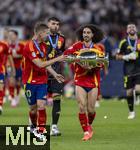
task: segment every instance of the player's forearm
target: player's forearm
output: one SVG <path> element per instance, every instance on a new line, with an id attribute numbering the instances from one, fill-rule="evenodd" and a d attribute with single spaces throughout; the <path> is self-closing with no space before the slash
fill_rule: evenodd
<path id="1" fill-rule="evenodd" d="M 59 83 L 63 83 L 65 81 L 64 77 L 60 74 L 59 74 L 50 66 L 48 66 L 47 69 L 48 72 L 49 70 L 49 74 L 50 72 Z"/>
<path id="2" fill-rule="evenodd" d="M 45 62 L 44 63 L 44 67 L 47 67 L 55 63 L 56 62 L 63 61 L 64 58 L 62 54 L 61 56 L 55 58 L 47 61 Z"/>
<path id="3" fill-rule="evenodd" d="M 74 54 L 75 50 L 73 49 L 68 49 L 64 51 L 64 55 L 67 55 Z"/>
<path id="4" fill-rule="evenodd" d="M 40 68 L 48 67 L 49 66 L 53 64 L 58 61 L 62 61 L 64 59 L 63 55 L 60 56 L 50 60 L 44 61 L 43 61 L 40 59 L 35 59 L 34 58 L 33 63 Z"/>
<path id="5" fill-rule="evenodd" d="M 120 54 L 116 54 L 116 59 L 119 60 L 123 60 L 123 56 L 125 55 Z"/>
<path id="6" fill-rule="evenodd" d="M 51 66 L 49 66 L 45 69 L 47 69 L 47 71 L 55 77 L 57 73 L 55 71 Z"/>

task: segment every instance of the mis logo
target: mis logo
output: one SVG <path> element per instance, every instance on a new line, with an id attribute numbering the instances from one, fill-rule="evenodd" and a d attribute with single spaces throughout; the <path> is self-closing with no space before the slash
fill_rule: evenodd
<path id="1" fill-rule="evenodd" d="M 41 150 L 46 149 L 46 150 L 50 150 L 50 127 L 48 126 L 46 126 L 46 132 L 44 133 L 45 139 L 46 140 L 40 140 L 33 134 L 28 131 L 28 126 L 22 126 L 24 125 L 18 126 L 11 126 L 7 125 L 9 126 L 0 126 L 0 141 L 1 149 L 8 150 L 14 148 L 22 150 L 23 149 L 35 149 L 33 150 L 40 148 Z"/>

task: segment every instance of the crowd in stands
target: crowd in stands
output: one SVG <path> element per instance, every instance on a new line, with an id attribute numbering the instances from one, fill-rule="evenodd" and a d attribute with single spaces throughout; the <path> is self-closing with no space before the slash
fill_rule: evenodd
<path id="1" fill-rule="evenodd" d="M 135 22 L 139 29 L 140 25 L 140 20 L 138 19 L 140 16 L 140 0 L 75 0 L 77 1 L 69 0 L 25 0 L 6 0 L 1 3 L 0 9 L 0 15 L 1 25 L 5 26 L 8 25 L 23 25 L 25 28 L 25 38 L 29 38 L 32 33 L 31 32 L 36 21 L 41 20 L 47 20 L 51 16 L 55 16 L 59 18 L 63 21 L 63 26 L 62 30 L 67 37 L 73 37 L 73 32 L 67 32 L 70 31 L 74 31 L 80 25 L 84 23 L 93 23 L 98 25 L 107 33 L 107 37 L 112 45 L 114 46 L 109 49 L 114 48 L 117 44 L 117 43 L 123 36 L 125 32 L 125 28 L 127 23 L 131 22 Z"/>

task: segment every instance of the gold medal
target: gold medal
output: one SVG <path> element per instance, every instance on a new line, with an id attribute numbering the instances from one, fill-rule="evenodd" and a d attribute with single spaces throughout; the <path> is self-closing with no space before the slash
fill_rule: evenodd
<path id="1" fill-rule="evenodd" d="M 47 56 L 50 58 L 54 57 L 53 56 L 51 53 Z"/>

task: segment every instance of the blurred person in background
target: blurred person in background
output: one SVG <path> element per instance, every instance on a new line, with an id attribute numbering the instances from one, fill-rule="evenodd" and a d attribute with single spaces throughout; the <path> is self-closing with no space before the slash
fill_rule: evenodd
<path id="1" fill-rule="evenodd" d="M 16 71 L 16 75 L 15 78 L 16 82 L 14 85 L 12 81 L 11 80 L 13 79 L 10 79 L 9 86 L 9 91 L 11 98 L 10 96 L 11 101 L 11 105 L 12 107 L 16 107 L 19 103 L 20 97 L 19 97 L 21 86 L 22 88 L 22 81 L 21 83 L 22 77 L 21 65 L 22 61 L 22 55 L 24 48 L 24 44 L 22 44 L 19 40 L 18 35 L 18 31 L 11 29 L 13 30 L 9 30 L 9 48 L 12 54 L 12 56 L 13 58 Z"/>
<path id="2" fill-rule="evenodd" d="M 8 34 L 9 36 L 9 30 L 11 30 L 7 27 L 6 26 L 3 30 L 3 41 L 8 42 L 8 36 L 9 38 Z"/>
<path id="3" fill-rule="evenodd" d="M 8 72 L 7 74 L 9 68 L 11 71 L 11 68 L 10 63 L 7 58 L 9 56 L 5 56 L 5 70 L 6 68 L 5 73 L 5 79 L 4 84 L 5 82 L 4 87 L 4 95 L 3 102 L 5 103 L 9 95 L 8 84 L 9 80 L 8 82 Z M 5 42 L 8 46 L 8 39 L 9 35 L 8 37 L 9 33 L 9 30 L 11 30 L 7 27 L 6 26 L 3 30 L 3 42 Z"/>
<path id="4" fill-rule="evenodd" d="M 65 38 L 60 32 L 60 26 L 61 22 L 58 18 L 54 17 L 52 17 L 48 19 L 48 25 L 50 32 L 50 33 L 47 38 L 46 42 L 47 46 L 47 59 L 50 60 L 54 58 L 55 58 L 63 53 L 65 49 Z M 51 75 L 49 75 L 48 82 L 48 92 L 52 94 L 53 101 L 52 116 L 52 123 L 51 130 L 50 134 L 53 136 L 60 136 L 61 134 L 60 130 L 58 128 L 58 123 L 60 115 L 61 109 L 61 100 L 63 91 L 64 83 L 60 83 Z M 63 70 L 63 68 L 62 63 L 58 62 L 57 62 L 53 64 L 52 67 L 58 74 L 62 74 Z"/>
<path id="5" fill-rule="evenodd" d="M 10 49 L 9 48 L 7 43 L 5 42 L 0 41 L 0 61 L 1 59 L 0 64 L 0 114 L 2 114 L 3 108 L 2 109 L 3 103 L 4 94 L 5 90 L 4 92 L 4 87 L 5 71 L 7 69 L 5 69 L 7 58 L 11 66 L 11 78 L 13 78 L 13 82 L 14 84 L 15 70 L 14 63 L 12 58 Z"/>
<path id="6" fill-rule="evenodd" d="M 128 117 L 128 119 L 133 119 L 135 118 L 134 103 L 134 97 L 133 90 L 135 90 L 136 94 L 136 95 L 140 95 L 140 41 L 137 34 L 138 33 L 136 25 L 132 23 L 131 23 L 127 25 L 126 33 L 127 31 L 127 37 L 121 41 L 119 47 L 119 51 L 116 55 L 116 59 L 119 60 L 124 60 L 124 65 L 123 69 L 124 73 L 124 87 L 126 88 L 127 100 L 129 112 Z"/>

